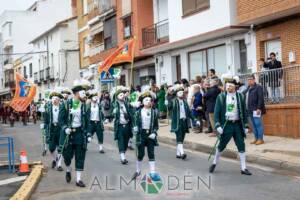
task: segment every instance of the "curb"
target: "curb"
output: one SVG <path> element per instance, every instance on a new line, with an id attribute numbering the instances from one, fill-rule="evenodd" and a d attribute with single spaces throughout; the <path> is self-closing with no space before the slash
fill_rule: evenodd
<path id="1" fill-rule="evenodd" d="M 26 200 L 30 199 L 31 196 L 40 180 L 42 175 L 43 169 L 43 165 L 35 165 L 32 170 L 30 174 L 21 187 L 10 199 L 11 200 Z"/>
<path id="2" fill-rule="evenodd" d="M 281 170 L 286 170 L 291 172 L 300 173 L 300 165 L 295 164 L 287 161 L 277 160 L 267 158 L 253 154 L 247 154 L 247 162 L 256 164 L 276 169 Z M 185 148 L 192 150 L 210 154 L 212 147 L 208 145 L 198 143 L 189 141 L 185 141 Z M 238 152 L 237 152 L 233 150 L 227 149 L 222 153 L 222 157 L 224 157 L 237 160 L 239 157 Z M 176 144 L 176 139 L 163 136 L 158 136 L 158 141 L 163 143 L 166 144 L 172 145 Z M 105 129 L 112 131 L 113 131 L 113 127 L 111 126 L 105 126 Z"/>

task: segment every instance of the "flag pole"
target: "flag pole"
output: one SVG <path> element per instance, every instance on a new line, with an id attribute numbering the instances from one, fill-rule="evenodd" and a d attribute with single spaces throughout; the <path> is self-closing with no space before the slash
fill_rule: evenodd
<path id="1" fill-rule="evenodd" d="M 133 81 L 133 70 L 134 62 L 135 48 L 135 35 L 133 38 L 134 42 L 133 40 L 133 53 L 132 51 L 133 54 L 131 64 L 131 72 L 130 72 L 131 74 L 130 77 L 131 75 L 130 80 L 130 92 L 131 94 L 131 89 Z"/>

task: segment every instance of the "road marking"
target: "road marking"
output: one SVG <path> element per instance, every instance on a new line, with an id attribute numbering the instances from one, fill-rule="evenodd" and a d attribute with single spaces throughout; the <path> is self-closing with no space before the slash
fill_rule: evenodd
<path id="1" fill-rule="evenodd" d="M 28 177 L 26 176 L 19 176 L 21 177 L 16 177 L 3 180 L 0 181 L 0 186 L 10 184 L 16 182 L 22 181 L 26 179 Z"/>

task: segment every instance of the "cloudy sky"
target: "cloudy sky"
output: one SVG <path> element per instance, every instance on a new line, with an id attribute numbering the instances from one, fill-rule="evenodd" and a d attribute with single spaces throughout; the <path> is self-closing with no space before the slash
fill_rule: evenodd
<path id="1" fill-rule="evenodd" d="M 37 0 L 0 0 L 0 16 L 4 10 L 23 10 L 28 8 Z"/>

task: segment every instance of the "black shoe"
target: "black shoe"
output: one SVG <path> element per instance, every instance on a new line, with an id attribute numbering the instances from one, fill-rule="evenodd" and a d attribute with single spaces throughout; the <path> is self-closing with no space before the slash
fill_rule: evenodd
<path id="1" fill-rule="evenodd" d="M 176 155 L 177 160 L 178 159 L 182 159 L 182 156 L 178 155 Z"/>
<path id="2" fill-rule="evenodd" d="M 80 180 L 79 182 L 76 182 L 76 186 L 81 187 L 86 187 L 84 183 Z"/>
<path id="3" fill-rule="evenodd" d="M 63 169 L 60 165 L 58 168 L 57 166 L 57 171 L 63 171 Z"/>
<path id="4" fill-rule="evenodd" d="M 138 176 L 139 177 L 141 174 L 141 172 L 135 172 L 134 175 L 133 175 L 131 180 L 136 180 Z"/>
<path id="5" fill-rule="evenodd" d="M 213 132 L 213 130 L 211 129 L 209 129 L 204 132 L 204 133 L 208 134 Z"/>
<path id="6" fill-rule="evenodd" d="M 184 160 L 188 157 L 186 156 L 188 155 L 184 154 L 181 156 L 182 160 Z"/>
<path id="7" fill-rule="evenodd" d="M 253 174 L 247 169 L 243 170 L 241 170 L 241 174 L 244 175 L 252 176 L 251 175 Z"/>
<path id="8" fill-rule="evenodd" d="M 56 161 L 54 159 L 52 162 L 52 168 L 53 170 L 56 166 Z"/>
<path id="9" fill-rule="evenodd" d="M 71 172 L 66 172 L 66 182 L 69 183 L 70 183 L 71 179 Z"/>
<path id="10" fill-rule="evenodd" d="M 124 160 L 121 160 L 121 163 L 124 165 L 128 164 L 128 162 L 125 158 Z"/>
<path id="11" fill-rule="evenodd" d="M 209 172 L 212 173 L 214 172 L 216 165 L 217 164 L 212 164 L 209 168 Z"/>
<path id="12" fill-rule="evenodd" d="M 103 149 L 99 151 L 99 153 L 104 154 L 105 152 Z"/>

